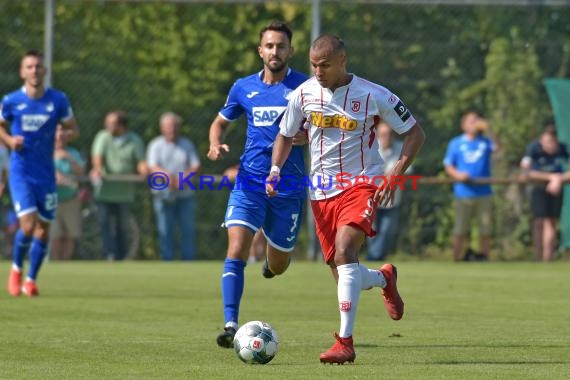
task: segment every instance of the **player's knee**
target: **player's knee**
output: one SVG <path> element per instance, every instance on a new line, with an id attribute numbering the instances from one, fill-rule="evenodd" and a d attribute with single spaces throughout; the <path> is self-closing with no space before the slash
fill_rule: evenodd
<path id="1" fill-rule="evenodd" d="M 26 236 L 31 236 L 34 234 L 35 224 L 35 219 L 33 218 L 21 218 L 19 222 L 22 233 Z"/>
<path id="2" fill-rule="evenodd" d="M 41 229 L 43 230 L 35 230 L 34 233 L 34 237 L 42 241 L 47 241 L 49 237 L 49 235 L 48 231 Z"/>
<path id="3" fill-rule="evenodd" d="M 244 261 L 248 261 L 247 260 L 249 256 L 249 248 L 243 244 L 237 243 L 230 243 L 228 247 L 227 256 L 227 258 L 234 259 L 239 259 Z"/>
<path id="4" fill-rule="evenodd" d="M 335 254 L 334 262 L 336 266 L 357 262 L 356 251 L 350 244 L 337 244 Z"/>

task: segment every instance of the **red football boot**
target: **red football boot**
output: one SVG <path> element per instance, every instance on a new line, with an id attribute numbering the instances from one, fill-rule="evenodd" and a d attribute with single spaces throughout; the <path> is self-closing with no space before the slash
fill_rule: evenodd
<path id="1" fill-rule="evenodd" d="M 320 361 L 323 363 L 328 363 L 332 364 L 334 363 L 342 365 L 346 362 L 353 363 L 356 357 L 355 351 L 353 345 L 353 341 L 352 337 L 345 338 L 341 338 L 337 333 L 333 333 L 336 341 L 330 349 L 324 353 L 320 354 Z"/>
<path id="2" fill-rule="evenodd" d="M 8 280 L 8 288 L 9 294 L 15 297 L 19 296 L 21 295 L 22 285 L 22 272 L 14 269 L 11 269 Z"/>
<path id="3" fill-rule="evenodd" d="M 391 264 L 384 264 L 380 269 L 386 280 L 386 287 L 382 289 L 382 292 L 384 300 L 384 304 L 388 314 L 393 320 L 400 320 L 404 313 L 404 303 L 398 292 L 397 285 L 397 270 L 395 266 Z"/>
<path id="4" fill-rule="evenodd" d="M 36 285 L 35 281 L 30 280 L 26 280 L 22 289 L 23 294 L 27 295 L 28 297 L 32 297 L 39 296 L 39 291 Z"/>

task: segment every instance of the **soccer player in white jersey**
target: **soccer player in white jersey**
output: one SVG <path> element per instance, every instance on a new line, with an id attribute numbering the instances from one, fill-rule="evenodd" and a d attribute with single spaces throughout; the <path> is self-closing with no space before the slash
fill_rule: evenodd
<path id="1" fill-rule="evenodd" d="M 11 148 L 9 184 L 15 211 L 18 217 L 20 226 L 14 238 L 13 251 L 13 261 L 8 284 L 9 293 L 13 296 L 19 296 L 22 291 L 30 297 L 39 295 L 36 279 L 47 250 L 50 222 L 54 219 L 57 203 L 55 168 L 53 159 L 56 133 L 58 122 L 63 126 L 68 139 L 76 137 L 78 133 L 76 122 L 68 98 L 64 93 L 52 88 L 45 88 L 43 82 L 46 71 L 41 53 L 33 50 L 27 52 L 21 60 L 20 75 L 24 83 L 23 87 L 3 97 L 0 118 L 0 139 Z M 29 253 L 30 267 L 25 281 L 22 287 L 22 276 L 24 256 Z M 11 133 L 6 130 L 9 124 Z"/>
<path id="2" fill-rule="evenodd" d="M 321 362 L 341 364 L 354 361 L 356 354 L 354 350 L 352 336 L 360 291 L 380 286 L 386 309 L 390 317 L 395 320 L 401 319 L 404 312 L 404 304 L 397 290 L 397 270 L 392 264 L 386 264 L 377 270 L 368 269 L 358 262 L 358 253 L 365 236 L 374 236 L 373 223 L 378 205 L 391 204 L 395 187 L 372 181 L 375 176 L 382 175 L 383 165 L 375 135 L 375 124 L 380 120 L 385 121 L 398 133 L 405 137 L 400 158 L 389 171 L 388 177 L 403 175 L 423 144 L 425 137 L 423 130 L 401 100 L 386 88 L 363 79 L 346 71 L 347 57 L 343 41 L 335 35 L 322 35 L 311 44 L 310 61 L 315 76 L 296 89 L 291 98 L 280 125 L 280 132 L 273 147 L 272 166 L 267 181 L 266 191 L 270 195 L 276 195 L 279 189 L 274 188 L 271 181 L 279 181 L 281 168 L 291 148 L 292 139 L 306 119 L 310 123 L 308 134 L 310 150 L 312 186 L 310 190 L 311 202 L 317 232 L 326 262 L 331 268 L 336 281 L 340 315 L 340 331 L 334 334 L 336 341 L 330 349 L 320 355 Z"/>
<path id="3" fill-rule="evenodd" d="M 285 23 L 273 22 L 261 30 L 258 51 L 265 67 L 259 72 L 237 80 L 230 90 L 227 101 L 211 125 L 209 134 L 210 146 L 207 158 L 218 161 L 229 149 L 228 145 L 223 143 L 223 134 L 232 121 L 245 114 L 248 122 L 245 149 L 241 157 L 236 183 L 229 198 L 224 224 L 228 231 L 228 247 L 221 281 L 225 323 L 224 329 L 217 337 L 217 345 L 226 348 L 233 347 L 233 339 L 238 326 L 239 308 L 244 288 L 244 272 L 254 234 L 261 229 L 267 241 L 266 259 L 262 274 L 267 278 L 282 274 L 289 266 L 290 254 L 297 241 L 306 189 L 301 186 L 281 186 L 280 196 L 270 200 L 265 192 L 265 177 L 271 165 L 272 146 L 279 129 L 279 122 L 287 104 L 288 95 L 308 78 L 305 74 L 293 70 L 287 65 L 293 51 L 291 44 L 292 32 Z M 293 147 L 290 155 L 283 160 L 283 176 L 299 184 L 306 173 L 302 147 Z M 305 133 L 300 133 L 299 143 L 305 140 Z"/>

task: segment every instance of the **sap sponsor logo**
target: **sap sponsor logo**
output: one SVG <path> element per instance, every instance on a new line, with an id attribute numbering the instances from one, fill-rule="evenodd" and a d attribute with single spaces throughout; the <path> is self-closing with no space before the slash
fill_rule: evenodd
<path id="1" fill-rule="evenodd" d="M 39 114 L 31 114 L 29 115 L 22 115 L 22 130 L 26 132 L 34 132 L 41 128 L 49 119 L 49 115 Z"/>
<path id="2" fill-rule="evenodd" d="M 285 111 L 286 107 L 282 106 L 276 106 L 272 107 L 253 107 L 252 112 L 253 110 L 253 125 L 259 127 L 268 126 L 272 126 L 282 114 Z"/>
<path id="3" fill-rule="evenodd" d="M 310 120 L 313 125 L 317 127 L 324 128 L 338 128 L 344 130 L 352 131 L 356 129 L 358 124 L 356 120 L 350 119 L 343 115 L 336 114 L 332 116 L 326 116 L 321 112 L 312 111 L 310 115 Z"/>

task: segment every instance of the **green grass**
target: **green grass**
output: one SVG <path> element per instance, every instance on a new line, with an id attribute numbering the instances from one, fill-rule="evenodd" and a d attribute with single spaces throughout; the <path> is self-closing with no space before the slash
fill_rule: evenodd
<path id="1" fill-rule="evenodd" d="M 321 263 L 293 262 L 286 275 L 270 280 L 261 277 L 259 264 L 248 265 L 246 272 L 246 286 L 241 313 L 241 323 L 258 318 L 270 322 L 281 336 L 280 353 L 265 367 L 242 364 L 232 351 L 216 347 L 215 337 L 223 325 L 219 284 L 222 262 L 171 263 L 145 262 L 110 263 L 94 262 L 46 263 L 39 281 L 41 296 L 35 299 L 11 298 L 3 290 L 0 302 L 0 379 L 308 379 L 567 379 L 570 373 L 570 265 L 566 263 L 549 264 L 514 263 L 463 264 L 441 263 L 401 263 L 399 284 L 406 303 L 404 320 L 395 323 L 387 317 L 377 290 L 362 293 L 355 333 L 357 359 L 353 365 L 335 366 L 319 364 L 318 355 L 333 343 L 332 332 L 338 329 L 336 287 L 326 266 Z M 7 273 L 2 273 L 0 280 L 4 288 Z M 10 264 L 3 262 L 6 272 Z"/>

